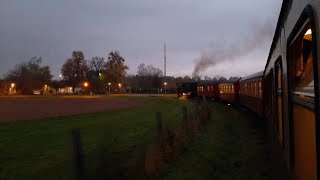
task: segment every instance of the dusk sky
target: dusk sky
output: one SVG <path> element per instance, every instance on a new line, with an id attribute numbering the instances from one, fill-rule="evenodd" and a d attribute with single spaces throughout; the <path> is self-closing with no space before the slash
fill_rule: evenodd
<path id="1" fill-rule="evenodd" d="M 235 46 L 243 47 L 249 37 L 255 40 L 255 29 L 266 24 L 272 30 L 272 34 L 258 41 L 259 45 L 250 52 L 234 54 L 231 59 L 223 59 L 199 74 L 212 77 L 216 75 L 231 76 L 244 76 L 262 70 L 266 62 L 281 6 L 282 0 L 206 0 L 199 1 L 191 0 L 163 0 L 159 1 L 151 0 L 29 0 L 2 0 L 0 7 L 0 77 L 16 64 L 25 61 L 34 56 L 41 56 L 45 65 L 49 65 L 54 76 L 58 78 L 62 64 L 70 57 L 73 50 L 83 50 L 87 60 L 94 56 L 106 57 L 111 50 L 117 50 L 124 57 L 129 68 L 128 74 L 135 74 L 139 64 L 143 63 L 163 69 L 163 51 L 164 41 L 167 45 L 167 76 L 177 76 L 192 75 L 196 62 L 203 53 L 216 52 L 215 48 L 227 47 L 228 53 Z"/>

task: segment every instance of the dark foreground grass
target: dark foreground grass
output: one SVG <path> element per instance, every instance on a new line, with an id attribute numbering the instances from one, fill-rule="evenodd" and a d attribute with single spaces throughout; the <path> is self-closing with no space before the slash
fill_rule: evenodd
<path id="1" fill-rule="evenodd" d="M 220 104 L 213 104 L 211 108 L 212 110 L 212 119 L 208 123 L 206 127 L 199 133 L 192 138 L 191 142 L 186 145 L 181 155 L 176 159 L 170 162 L 164 170 L 159 173 L 156 179 L 168 179 L 172 180 L 181 179 L 199 180 L 204 179 L 231 180 L 248 180 L 271 179 L 270 170 L 270 163 L 267 161 L 268 157 L 268 153 L 267 146 L 263 138 L 263 132 L 261 126 L 262 120 L 258 119 L 246 112 L 235 109 L 229 106 L 225 106 Z"/>
<path id="2" fill-rule="evenodd" d="M 55 118 L 51 118 L 40 120 L 0 124 L 0 179 L 74 179 L 73 168 L 71 134 L 71 130 L 75 128 L 80 129 L 83 140 L 85 156 L 86 175 L 94 175 L 99 165 L 99 154 L 102 148 L 112 156 L 119 157 L 123 159 L 137 159 L 145 148 L 152 140 L 155 134 L 155 113 L 158 111 L 164 112 L 164 120 L 171 126 L 176 126 L 181 119 L 182 105 L 191 105 L 186 101 L 180 101 L 175 98 L 147 97 L 138 97 L 145 102 L 146 106 L 144 107 L 82 115 Z M 123 98 L 124 102 L 130 100 L 130 98 L 122 97 L 118 98 Z M 113 167 L 112 162 L 109 162 L 108 166 Z"/>

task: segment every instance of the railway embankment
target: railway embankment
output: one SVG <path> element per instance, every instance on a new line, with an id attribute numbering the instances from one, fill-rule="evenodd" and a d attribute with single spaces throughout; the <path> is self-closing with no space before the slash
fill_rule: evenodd
<path id="1" fill-rule="evenodd" d="M 275 158 L 272 146 L 268 143 L 265 131 L 265 125 L 263 121 L 249 112 L 232 107 L 217 103 L 210 104 L 211 115 L 211 119 L 203 129 L 193 137 L 189 144 L 184 146 L 182 153 L 174 160 L 169 163 L 158 175 L 157 179 L 275 179 L 283 179 L 286 175 L 285 170 Z"/>

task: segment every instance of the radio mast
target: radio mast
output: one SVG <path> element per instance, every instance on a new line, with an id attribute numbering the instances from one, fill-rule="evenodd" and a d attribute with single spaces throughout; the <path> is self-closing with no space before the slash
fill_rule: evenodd
<path id="1" fill-rule="evenodd" d="M 164 78 L 166 78 L 166 43 L 164 43 Z"/>

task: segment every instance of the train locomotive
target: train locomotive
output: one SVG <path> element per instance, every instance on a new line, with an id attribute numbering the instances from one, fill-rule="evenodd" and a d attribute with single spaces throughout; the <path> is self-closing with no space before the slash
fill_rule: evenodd
<path id="1" fill-rule="evenodd" d="M 238 80 L 231 82 L 215 82 L 197 83 L 194 94 L 194 96 L 203 96 L 245 107 L 260 116 L 265 121 L 268 136 L 285 167 L 291 179 L 298 180 L 320 180 L 320 98 L 319 87 L 320 39 L 320 0 L 284 0 L 282 5 L 276 29 L 264 70 Z"/>

